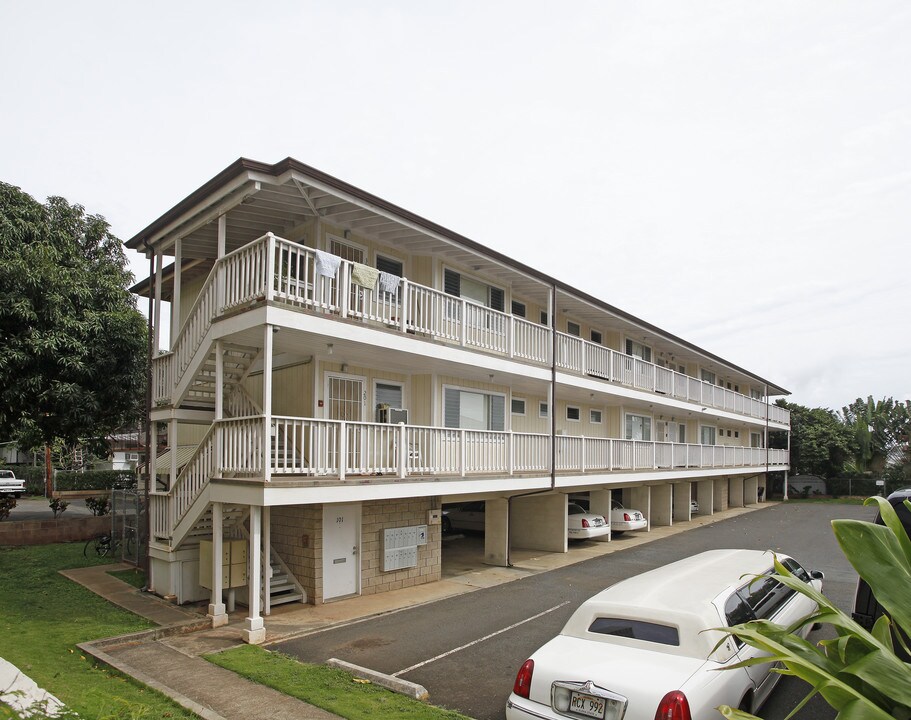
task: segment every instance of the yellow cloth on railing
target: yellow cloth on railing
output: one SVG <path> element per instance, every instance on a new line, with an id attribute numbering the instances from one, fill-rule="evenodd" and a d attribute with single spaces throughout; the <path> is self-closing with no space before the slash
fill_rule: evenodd
<path id="1" fill-rule="evenodd" d="M 353 263 L 351 278 L 352 283 L 370 289 L 374 289 L 379 277 L 379 270 L 360 263 Z"/>

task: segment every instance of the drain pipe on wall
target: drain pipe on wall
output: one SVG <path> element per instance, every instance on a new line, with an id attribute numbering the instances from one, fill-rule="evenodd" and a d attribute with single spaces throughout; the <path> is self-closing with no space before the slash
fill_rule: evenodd
<path id="1" fill-rule="evenodd" d="M 150 260 L 150 272 L 148 330 L 147 352 L 146 391 L 146 415 L 145 440 L 147 460 L 144 487 L 144 498 L 145 516 L 141 519 L 140 538 L 145 538 L 147 545 L 150 540 L 150 487 L 153 474 L 153 463 L 157 462 L 157 448 L 151 448 L 152 438 L 151 426 L 152 392 L 153 320 L 153 299 L 157 276 L 155 272 L 155 253 L 145 238 L 143 242 Z M 146 579 L 146 588 L 150 583 L 150 555 L 146 546 L 143 565 Z"/>

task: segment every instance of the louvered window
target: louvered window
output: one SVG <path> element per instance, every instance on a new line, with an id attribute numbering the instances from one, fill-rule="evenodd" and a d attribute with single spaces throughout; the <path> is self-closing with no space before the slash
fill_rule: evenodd
<path id="1" fill-rule="evenodd" d="M 513 300 L 511 305 L 511 309 L 512 315 L 519 317 L 526 318 L 526 308 L 525 304 L 517 301 Z"/>
<path id="2" fill-rule="evenodd" d="M 402 262 L 389 258 L 378 255 L 376 257 L 376 268 L 381 271 L 400 277 L 404 277 Z"/>
<path id="3" fill-rule="evenodd" d="M 500 288 L 488 285 L 482 282 L 469 277 L 463 276 L 459 273 L 449 269 L 444 269 L 444 293 L 468 300 L 502 312 L 505 306 L 505 298 L 504 291 Z"/>

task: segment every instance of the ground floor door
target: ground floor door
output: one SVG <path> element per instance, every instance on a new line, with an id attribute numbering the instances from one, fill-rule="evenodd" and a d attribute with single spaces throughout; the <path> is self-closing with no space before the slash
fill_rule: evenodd
<path id="1" fill-rule="evenodd" d="M 323 506 L 323 600 L 352 595 L 358 593 L 360 573 L 359 550 L 361 508 L 359 504 L 328 504 Z"/>

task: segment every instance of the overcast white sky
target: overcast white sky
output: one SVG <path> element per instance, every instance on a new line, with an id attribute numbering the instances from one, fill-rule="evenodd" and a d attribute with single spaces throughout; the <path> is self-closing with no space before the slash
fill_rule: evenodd
<path id="1" fill-rule="evenodd" d="M 19 186 L 40 200 L 58 194 L 108 218 L 117 236 L 127 239 L 240 156 L 273 163 L 290 155 L 576 286 L 791 390 L 793 402 L 839 408 L 859 396 L 911 398 L 911 213 L 911 5 L 900 0 L 584 2 L 121 2 L 0 2 L 0 180 Z M 133 271 L 143 276 L 149 265 L 135 254 Z"/>

